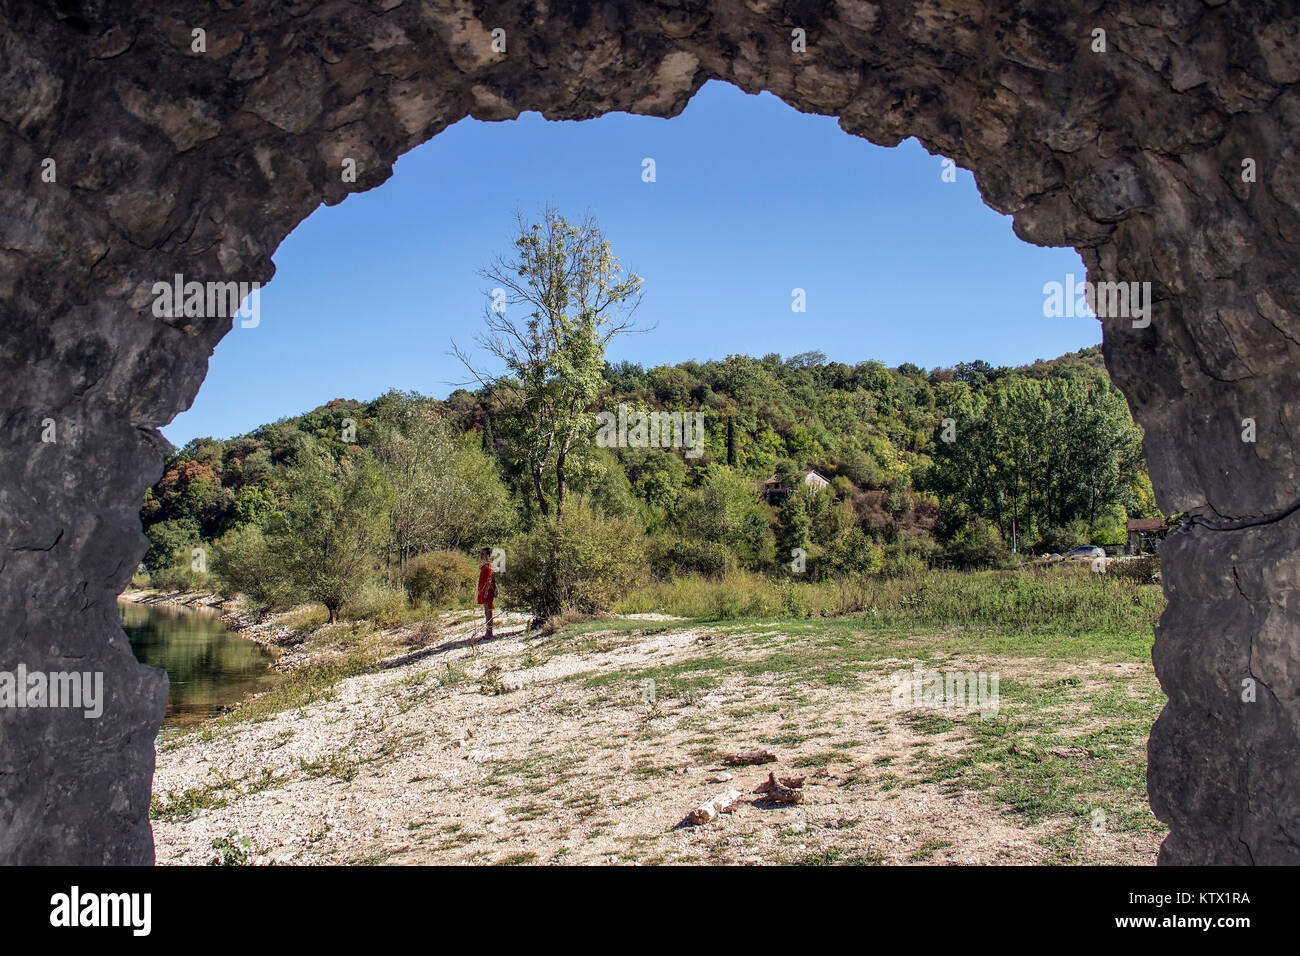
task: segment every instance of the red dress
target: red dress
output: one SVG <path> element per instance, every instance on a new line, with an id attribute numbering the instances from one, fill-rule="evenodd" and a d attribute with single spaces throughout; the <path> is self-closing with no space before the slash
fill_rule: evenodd
<path id="1" fill-rule="evenodd" d="M 491 609 L 495 594 L 495 585 L 493 569 L 489 563 L 484 563 L 481 568 L 477 588 L 477 604 L 486 605 Z"/>

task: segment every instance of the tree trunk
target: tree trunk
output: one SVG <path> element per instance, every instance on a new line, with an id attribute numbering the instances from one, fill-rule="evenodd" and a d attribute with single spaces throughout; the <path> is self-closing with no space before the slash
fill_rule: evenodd
<path id="1" fill-rule="evenodd" d="M 1019 497 L 1020 475 L 1020 462 L 1017 456 L 1016 462 L 1013 492 L 1012 515 L 1012 553 L 1018 553 L 1018 544 L 1017 535 L 1019 523 Z"/>
<path id="2" fill-rule="evenodd" d="M 557 520 L 562 519 L 566 496 L 565 466 L 567 455 L 567 447 L 563 447 L 557 456 L 556 469 L 557 485 L 556 514 Z"/>
<path id="3" fill-rule="evenodd" d="M 740 791 L 732 789 L 720 794 L 702 804 L 687 815 L 685 822 L 691 825 L 699 825 L 716 820 L 720 814 L 730 812 L 735 802 L 741 795 Z"/>
<path id="4" fill-rule="evenodd" d="M 534 466 L 532 469 L 532 475 L 535 492 L 538 502 L 539 509 L 543 517 L 549 516 L 549 506 L 544 493 L 542 481 L 543 473 L 540 466 Z"/>

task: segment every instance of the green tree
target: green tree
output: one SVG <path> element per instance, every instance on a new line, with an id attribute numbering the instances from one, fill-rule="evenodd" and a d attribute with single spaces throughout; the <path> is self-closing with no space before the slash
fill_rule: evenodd
<path id="1" fill-rule="evenodd" d="M 212 570 L 217 576 L 221 590 L 228 594 L 239 593 L 265 609 L 279 609 L 291 604 L 295 591 L 287 570 L 278 556 L 273 553 L 260 527 L 252 522 L 233 527 L 214 543 L 214 554 Z"/>
<path id="2" fill-rule="evenodd" d="M 370 447 L 387 480 L 390 544 L 402 569 L 415 554 L 431 550 L 453 550 L 479 540 L 500 540 L 514 529 L 515 512 L 493 462 L 473 434 L 458 433 L 428 400 L 418 396 L 389 394 L 384 400 L 375 425 L 376 436 Z"/>
<path id="3" fill-rule="evenodd" d="M 632 315 L 641 300 L 642 278 L 623 269 L 596 222 L 590 216 L 575 225 L 549 206 L 538 223 L 528 224 L 520 215 L 512 258 L 498 257 L 478 275 L 494 285 L 485 311 L 486 333 L 479 336 L 479 345 L 505 367 L 498 375 L 477 370 L 459 346 L 454 351 L 481 384 L 503 396 L 511 426 L 507 435 L 531 484 L 533 501 L 542 516 L 563 514 L 568 488 L 567 467 L 576 442 L 590 440 L 595 424 L 591 409 L 603 385 L 604 352 L 612 337 L 632 328 Z"/>
<path id="4" fill-rule="evenodd" d="M 698 486 L 685 492 L 679 500 L 676 525 L 681 539 L 690 546 L 716 551 L 721 560 L 716 567 L 725 570 L 727 557 L 753 569 L 770 565 L 775 557 L 774 539 L 765 508 L 760 499 L 754 481 L 727 466 L 715 463 L 706 467 Z"/>
<path id="5" fill-rule="evenodd" d="M 360 449 L 338 462 L 327 454 L 305 454 L 301 463 L 287 473 L 284 480 L 284 507 L 273 523 L 268 542 L 269 549 L 300 596 L 325 604 L 331 622 L 337 622 L 339 610 L 369 579 L 375 567 L 377 554 L 388 532 L 389 491 L 382 472 L 369 454 Z"/>
<path id="6" fill-rule="evenodd" d="M 200 539 L 198 525 L 192 519 L 170 519 L 150 525 L 147 533 L 150 543 L 143 560 L 145 567 L 151 574 L 167 569 L 183 558 L 185 562 L 189 562 L 191 549 L 199 544 Z"/>
<path id="7" fill-rule="evenodd" d="M 927 484 L 944 497 L 948 511 L 992 520 L 1003 540 L 1016 545 L 1045 539 L 1049 531 L 1081 522 L 1087 527 L 1114 522 L 1114 508 L 1139 498 L 1133 489 L 1141 487 L 1140 434 L 1121 397 L 1107 382 L 1086 377 L 1033 378 L 1007 373 L 976 393 L 950 393 L 951 402 L 944 410 L 952 425 L 936 429 L 935 466 L 927 476 Z M 946 522 L 953 533 L 961 523 Z"/>

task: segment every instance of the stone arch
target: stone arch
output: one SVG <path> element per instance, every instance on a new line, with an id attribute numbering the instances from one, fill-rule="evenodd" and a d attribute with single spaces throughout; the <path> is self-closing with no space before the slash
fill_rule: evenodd
<path id="1" fill-rule="evenodd" d="M 166 14 L 134 0 L 65 0 L 52 6 L 0 2 L 0 155 L 7 157 L 0 206 L 0 668 L 102 669 L 108 698 L 99 721 L 66 712 L 0 710 L 0 861 L 26 863 L 144 863 L 154 858 L 148 816 L 154 740 L 165 702 L 165 678 L 134 662 L 113 610 L 144 548 L 137 505 L 162 468 L 159 428 L 191 402 L 231 318 L 153 318 L 151 286 L 178 273 L 204 281 L 269 281 L 276 245 L 315 208 L 384 182 L 395 158 L 464 116 L 506 120 L 525 110 L 576 120 L 618 110 L 672 117 L 710 77 L 775 94 L 800 110 L 836 115 L 846 132 L 889 146 L 910 135 L 974 172 L 983 197 L 1029 242 L 1077 247 L 1093 281 L 1150 281 L 1155 312 L 1146 327 L 1118 317 L 1104 321 L 1105 362 L 1146 432 L 1147 460 L 1162 509 L 1195 516 L 1166 546 L 1165 587 L 1170 603 L 1157 634 L 1154 664 L 1169 701 L 1150 738 L 1149 794 L 1156 814 L 1171 825 L 1162 862 L 1300 863 L 1300 685 L 1298 536 L 1294 374 L 1300 339 L 1300 172 L 1295 147 L 1300 121 L 1298 19 L 1290 2 L 1020 4 L 1005 0 L 742 0 L 544 4 L 528 0 L 398 0 L 168 5 Z M 339 176 L 343 159 L 356 159 L 356 183 Z M 1256 441 L 1241 440 L 1244 418 L 1255 420 Z M 505 53 L 492 50 L 495 28 L 504 29 Z M 41 441 L 47 420 L 58 438 Z"/>

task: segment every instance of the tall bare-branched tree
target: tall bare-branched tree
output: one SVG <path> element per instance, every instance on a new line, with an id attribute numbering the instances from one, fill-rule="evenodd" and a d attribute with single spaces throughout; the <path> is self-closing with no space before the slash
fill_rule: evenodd
<path id="1" fill-rule="evenodd" d="M 495 286 L 486 290 L 485 331 L 478 336 L 478 344 L 503 367 L 498 372 L 487 372 L 457 345 L 453 351 L 481 384 L 501 394 L 507 414 L 513 419 L 510 437 L 531 480 L 535 503 L 542 516 L 563 517 L 567 491 L 566 466 L 576 444 L 591 435 L 595 426 L 592 406 L 601 391 L 605 350 L 612 337 L 634 329 L 632 317 L 642 298 L 642 278 L 622 268 L 599 226 L 591 216 L 573 224 L 552 207 L 547 207 L 540 222 L 529 224 L 520 213 L 512 257 L 498 256 L 478 275 Z"/>

